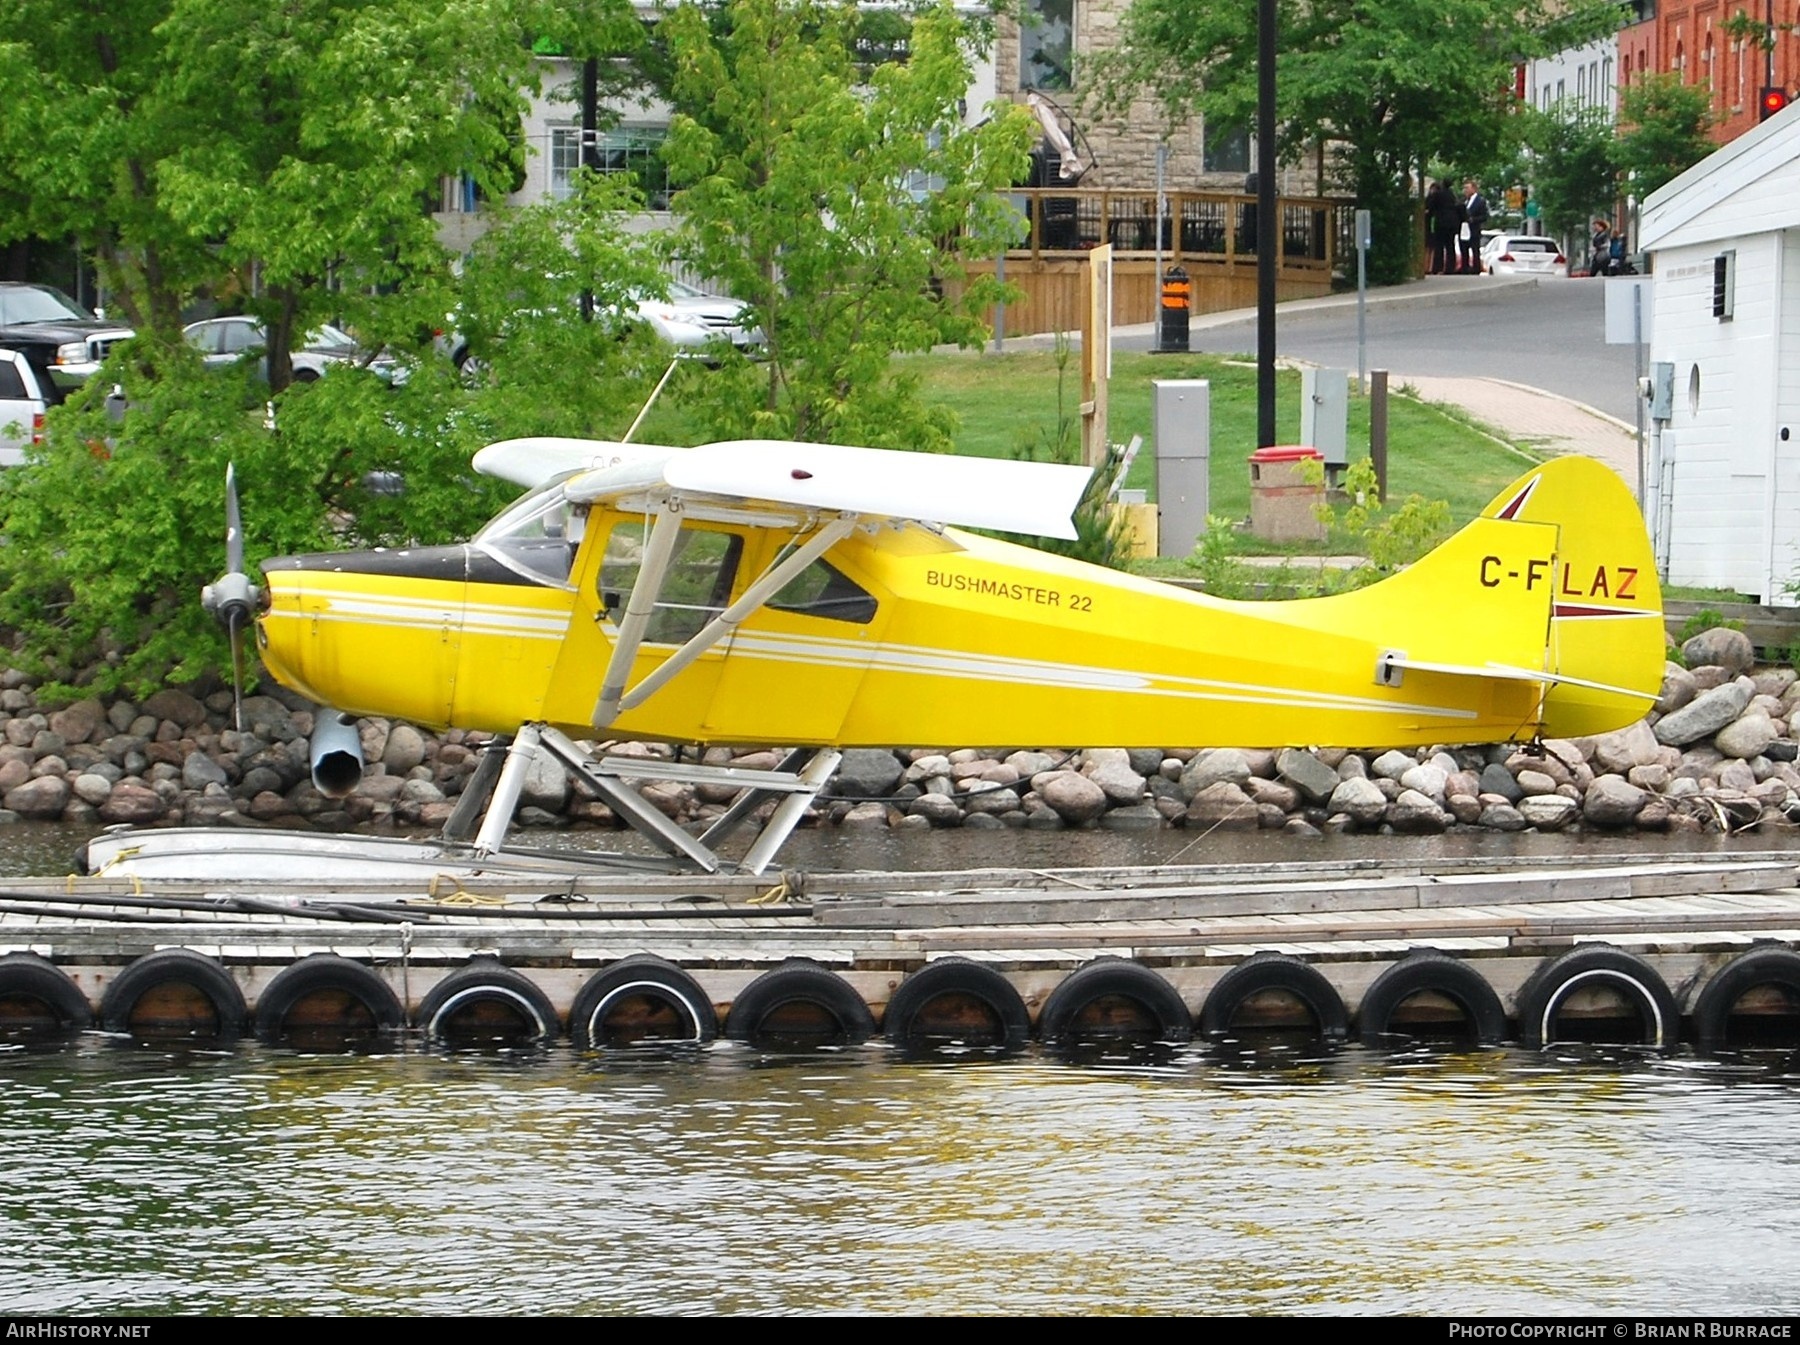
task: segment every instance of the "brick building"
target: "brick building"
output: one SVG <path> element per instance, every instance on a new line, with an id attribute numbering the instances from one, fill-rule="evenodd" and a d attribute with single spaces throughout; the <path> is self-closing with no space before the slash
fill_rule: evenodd
<path id="1" fill-rule="evenodd" d="M 1710 85 L 1716 122 L 1711 136 L 1723 145 L 1759 124 L 1760 94 L 1766 85 L 1793 93 L 1800 80 L 1800 0 L 1638 0 L 1631 6 L 1637 18 L 1618 34 L 1618 67 L 1621 86 L 1645 73 L 1673 73 L 1688 85 Z M 1758 29 L 1752 33 L 1729 31 L 1725 26 L 1742 12 Z"/>

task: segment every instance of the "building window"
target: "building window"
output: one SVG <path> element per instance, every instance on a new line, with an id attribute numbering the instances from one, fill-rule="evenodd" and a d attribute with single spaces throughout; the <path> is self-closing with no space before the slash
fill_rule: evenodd
<path id="1" fill-rule="evenodd" d="M 1073 88 L 1072 67 L 1075 0 L 1025 0 L 1020 20 L 1020 87 L 1024 89 L 1067 90 Z"/>
<path id="2" fill-rule="evenodd" d="M 599 133 L 596 154 L 596 170 L 606 174 L 631 173 L 650 208 L 660 210 L 668 208 L 667 171 L 659 153 L 665 134 L 661 128 L 618 127 Z M 575 173 L 581 165 L 580 142 L 581 133 L 579 127 L 560 127 L 552 129 L 550 152 L 550 192 L 553 199 L 566 200 L 572 193 Z"/>
<path id="3" fill-rule="evenodd" d="M 580 128 L 559 127 L 552 130 L 550 152 L 550 194 L 554 200 L 565 200 L 572 194 L 574 174 L 580 165 Z"/>
<path id="4" fill-rule="evenodd" d="M 1712 316 L 1722 321 L 1730 321 L 1734 318 L 1735 298 L 1735 250 L 1726 250 L 1715 256 L 1713 266 Z"/>
<path id="5" fill-rule="evenodd" d="M 1210 173 L 1245 173 L 1249 171 L 1249 138 L 1246 130 L 1221 127 L 1216 131 L 1207 127 L 1203 145 L 1203 171 Z"/>

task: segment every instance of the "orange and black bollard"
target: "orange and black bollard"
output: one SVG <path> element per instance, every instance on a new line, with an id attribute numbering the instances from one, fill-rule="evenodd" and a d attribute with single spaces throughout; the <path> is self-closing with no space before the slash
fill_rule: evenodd
<path id="1" fill-rule="evenodd" d="M 1157 351 L 1162 353 L 1189 352 L 1189 317 L 1191 305 L 1191 292 L 1188 274 L 1180 266 L 1172 266 L 1164 272 L 1161 289 Z"/>

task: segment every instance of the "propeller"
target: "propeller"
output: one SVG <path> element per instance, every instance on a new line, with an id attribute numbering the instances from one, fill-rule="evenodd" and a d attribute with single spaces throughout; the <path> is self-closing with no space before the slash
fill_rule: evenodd
<path id="1" fill-rule="evenodd" d="M 227 530 L 226 535 L 227 571 L 221 578 L 202 589 L 202 606 L 228 629 L 232 657 L 235 728 L 242 730 L 242 690 L 244 677 L 243 632 L 253 617 L 262 596 L 245 572 L 242 525 L 233 464 L 228 464 L 225 481 Z"/>

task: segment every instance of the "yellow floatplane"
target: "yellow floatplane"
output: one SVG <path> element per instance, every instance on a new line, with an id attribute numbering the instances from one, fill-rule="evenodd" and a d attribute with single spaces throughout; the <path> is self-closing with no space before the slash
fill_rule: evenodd
<path id="1" fill-rule="evenodd" d="M 714 848 L 768 800 L 781 800 L 735 868 L 760 872 L 837 766 L 841 748 L 860 745 L 1043 744 L 1407 747 L 1595 734 L 1634 723 L 1659 694 L 1664 655 L 1661 601 L 1649 544 L 1634 502 L 1613 472 L 1586 458 L 1560 459 L 1529 470 L 1462 531 L 1412 568 L 1356 593 L 1288 602 L 1232 602 L 1069 560 L 964 529 L 1067 538 L 1087 469 L 778 441 L 727 442 L 689 448 L 542 438 L 495 443 L 476 455 L 475 467 L 529 490 L 466 545 L 272 558 L 258 587 L 243 573 L 233 505 L 234 571 L 209 589 L 206 602 L 235 628 L 253 622 L 261 661 L 275 679 L 342 714 L 320 714 L 314 777 L 326 793 L 346 793 L 362 772 L 351 715 L 376 715 L 508 735 L 511 751 L 491 754 L 428 863 L 532 863 L 502 844 L 531 762 L 547 753 L 620 812 L 678 866 L 733 867 Z M 659 762 L 656 776 L 742 785 L 739 801 L 700 838 L 673 824 L 628 786 L 647 766 L 584 749 L 591 739 L 789 745 L 794 754 L 770 773 Z M 176 832 L 134 835 L 140 868 L 157 845 L 180 848 Z M 399 842 L 343 838 L 359 858 Z"/>

